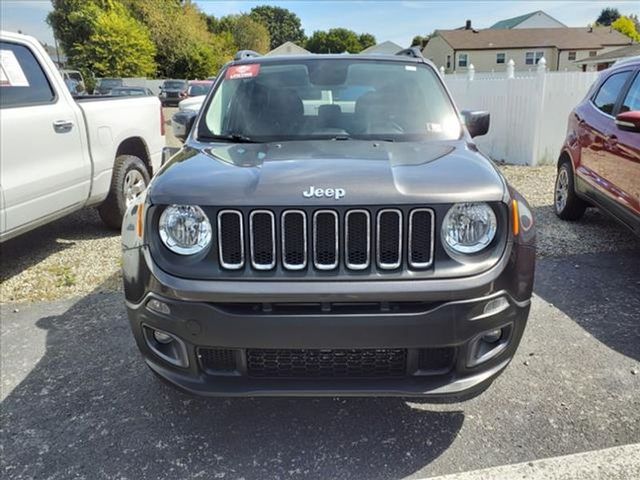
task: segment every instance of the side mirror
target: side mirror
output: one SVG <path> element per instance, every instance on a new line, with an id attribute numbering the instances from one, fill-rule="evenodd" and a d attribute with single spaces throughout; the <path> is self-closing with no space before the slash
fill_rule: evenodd
<path id="1" fill-rule="evenodd" d="M 197 112 L 189 111 L 178 112 L 172 116 L 172 128 L 174 136 L 182 142 L 185 142 L 192 128 L 194 123 L 197 116 Z"/>
<path id="2" fill-rule="evenodd" d="M 622 130 L 630 131 L 635 132 L 640 132 L 640 111 L 627 111 L 617 115 L 615 121 L 616 125 Z"/>
<path id="3" fill-rule="evenodd" d="M 486 111 L 473 111 L 465 110 L 461 112 L 464 119 L 465 124 L 471 137 L 474 137 L 484 135 L 489 132 L 490 120 L 490 113 Z"/>

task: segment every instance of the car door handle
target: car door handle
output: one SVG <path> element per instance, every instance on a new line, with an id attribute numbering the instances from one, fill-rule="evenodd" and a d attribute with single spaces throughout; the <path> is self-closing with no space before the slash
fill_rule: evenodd
<path id="1" fill-rule="evenodd" d="M 58 133 L 65 133 L 70 131 L 73 127 L 73 122 L 70 120 L 58 120 L 53 122 L 53 127 L 55 132 Z"/>

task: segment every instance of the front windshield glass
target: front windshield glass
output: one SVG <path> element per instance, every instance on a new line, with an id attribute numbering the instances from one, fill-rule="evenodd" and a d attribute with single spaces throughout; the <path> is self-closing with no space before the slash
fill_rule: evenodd
<path id="1" fill-rule="evenodd" d="M 434 71 L 425 64 L 346 59 L 316 59 L 234 65 L 227 68 L 224 79 L 209 102 L 204 120 L 199 127 L 199 137 L 204 140 L 226 139 L 258 142 L 333 138 L 340 139 L 360 138 L 399 141 L 456 139 L 461 133 L 460 122 L 451 103 Z"/>
<path id="2" fill-rule="evenodd" d="M 179 81 L 165 81 L 163 85 L 163 88 L 168 89 L 180 89 L 184 88 L 185 84 L 185 82 Z"/>

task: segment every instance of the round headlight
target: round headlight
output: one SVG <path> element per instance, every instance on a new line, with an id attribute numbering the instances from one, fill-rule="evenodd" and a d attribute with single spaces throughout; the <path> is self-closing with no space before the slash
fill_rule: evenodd
<path id="1" fill-rule="evenodd" d="M 442 237 L 445 245 L 455 252 L 467 254 L 475 253 L 480 251 L 489 245 L 495 236 L 497 228 L 497 223 L 496 216 L 492 208 L 487 203 L 461 203 L 453 205 L 447 213 L 444 219 L 442 229 Z"/>
<path id="2" fill-rule="evenodd" d="M 173 252 L 182 255 L 192 255 L 200 252 L 210 244 L 212 236 L 212 232 L 211 225 L 206 215 L 200 207 L 196 206 L 171 205 L 165 209 L 160 218 L 159 225 L 159 234 L 165 246 Z"/>

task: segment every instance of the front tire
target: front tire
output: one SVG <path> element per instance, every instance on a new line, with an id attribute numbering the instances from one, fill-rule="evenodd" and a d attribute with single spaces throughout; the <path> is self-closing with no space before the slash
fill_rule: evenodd
<path id="1" fill-rule="evenodd" d="M 578 197 L 575 190 L 574 174 L 570 162 L 564 161 L 558 169 L 554 191 L 554 209 L 557 216 L 564 220 L 572 221 L 579 220 L 583 215 L 588 205 L 585 201 Z"/>
<path id="2" fill-rule="evenodd" d="M 98 208 L 99 215 L 105 224 L 109 227 L 115 229 L 120 229 L 122 224 L 122 220 L 127 208 L 135 199 L 139 195 L 145 190 L 150 180 L 150 175 L 145 165 L 141 159 L 132 155 L 121 155 L 116 157 L 109 194 L 105 200 Z"/>

